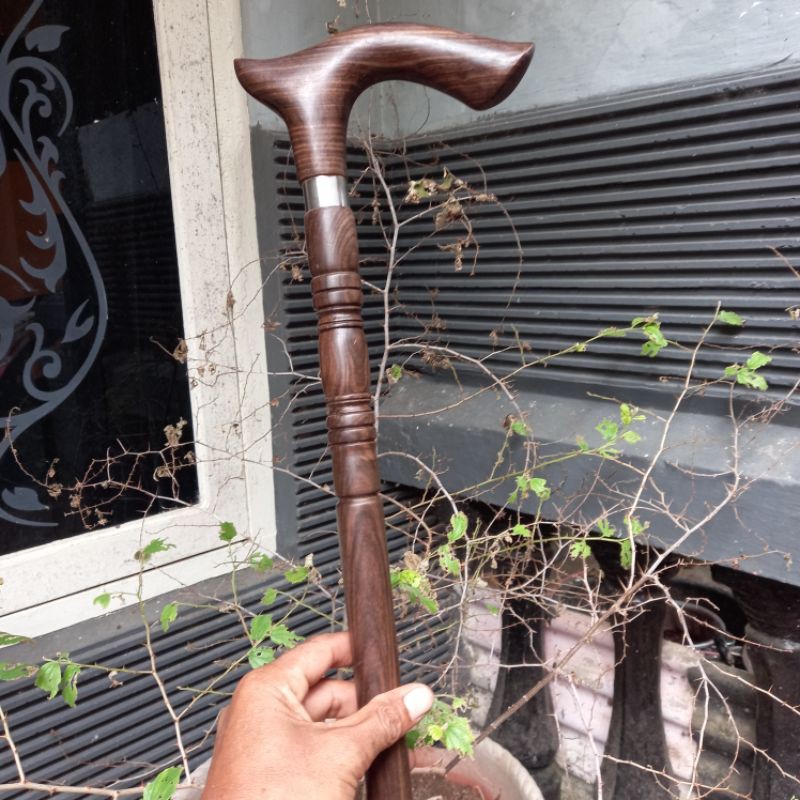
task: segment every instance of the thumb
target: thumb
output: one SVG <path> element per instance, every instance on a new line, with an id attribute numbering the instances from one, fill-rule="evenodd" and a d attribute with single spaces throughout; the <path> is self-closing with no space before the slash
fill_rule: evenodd
<path id="1" fill-rule="evenodd" d="M 352 748 L 351 752 L 358 754 L 359 772 L 363 774 L 378 754 L 401 738 L 432 706 L 434 699 L 433 692 L 423 684 L 412 684 L 389 691 L 377 696 L 361 709 L 340 723 L 333 723 L 346 728 Z"/>

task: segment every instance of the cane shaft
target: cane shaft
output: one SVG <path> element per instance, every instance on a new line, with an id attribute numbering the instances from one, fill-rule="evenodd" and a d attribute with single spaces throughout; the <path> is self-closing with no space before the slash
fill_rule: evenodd
<path id="1" fill-rule="evenodd" d="M 252 96 L 275 111 L 288 124 L 299 182 L 303 183 L 307 207 L 305 226 L 315 308 L 318 312 L 321 374 L 328 408 L 329 445 L 332 453 L 349 631 L 352 637 L 359 706 L 400 683 L 384 523 L 379 487 L 368 356 L 361 312 L 362 292 L 357 270 L 358 256 L 355 222 L 341 190 L 346 172 L 346 128 L 352 105 L 363 90 L 380 81 L 397 79 L 414 81 L 447 93 L 476 109 L 487 109 L 504 99 L 518 83 L 530 62 L 533 48 L 531 44 L 503 42 L 441 28 L 409 24 L 383 24 L 346 31 L 301 52 L 269 60 L 238 59 L 234 65 L 240 82 Z M 401 743 L 381 754 L 367 775 L 368 800 L 410 800 L 410 781 L 406 750 Z"/>
<path id="2" fill-rule="evenodd" d="M 342 557 L 348 625 L 351 634 L 359 707 L 374 697 L 399 685 L 399 673 L 383 509 L 379 496 L 376 439 L 367 346 L 363 328 L 361 284 L 357 269 L 358 253 L 355 222 L 351 210 L 345 207 L 326 207 L 309 210 L 304 218 L 314 305 L 318 313 L 321 378 L 326 399 L 330 450 L 332 455 L 335 493 L 339 499 L 337 514 Z M 410 800 L 408 757 L 402 741 L 381 756 L 367 775 L 368 797 Z"/>

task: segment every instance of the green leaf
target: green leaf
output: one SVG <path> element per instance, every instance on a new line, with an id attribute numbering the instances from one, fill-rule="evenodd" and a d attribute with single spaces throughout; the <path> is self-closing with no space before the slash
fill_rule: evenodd
<path id="1" fill-rule="evenodd" d="M 264 593 L 260 601 L 262 605 L 268 606 L 273 604 L 277 598 L 277 590 L 273 587 L 269 587 Z"/>
<path id="2" fill-rule="evenodd" d="M 724 372 L 725 377 L 735 378 L 736 382 L 747 387 L 763 391 L 768 388 L 768 384 L 765 378 L 755 371 L 768 364 L 772 361 L 772 357 L 756 351 L 748 359 L 744 365 L 735 364 L 725 367 Z"/>
<path id="3" fill-rule="evenodd" d="M 599 451 L 599 455 L 604 458 L 608 459 L 612 459 L 617 457 L 621 455 L 621 450 L 617 448 L 613 448 L 605 444 Z"/>
<path id="4" fill-rule="evenodd" d="M 143 800 L 170 800 L 178 785 L 182 774 L 182 767 L 171 767 L 161 771 L 155 779 L 144 787 Z"/>
<path id="5" fill-rule="evenodd" d="M 547 479 L 535 477 L 528 480 L 528 488 L 535 493 L 538 498 L 543 501 L 549 499 L 551 492 L 547 484 Z"/>
<path id="6" fill-rule="evenodd" d="M 745 320 L 740 315 L 733 311 L 727 310 L 720 310 L 717 315 L 717 321 L 723 324 L 738 327 L 745 325 Z"/>
<path id="7" fill-rule="evenodd" d="M 81 667 L 74 663 L 70 662 L 65 667 L 62 679 L 61 678 L 60 689 L 62 698 L 68 706 L 74 708 L 76 704 L 78 694 L 77 681 L 79 675 L 81 671 Z"/>
<path id="8" fill-rule="evenodd" d="M 532 538 L 532 531 L 523 524 L 518 523 L 514 525 L 511 531 L 513 535 L 523 538 Z"/>
<path id="9" fill-rule="evenodd" d="M 405 594 L 411 602 L 418 603 L 431 614 L 437 613 L 439 608 L 429 581 L 426 576 L 414 570 L 405 568 L 393 568 L 390 573 L 391 585 L 393 589 L 397 589 Z"/>
<path id="10" fill-rule="evenodd" d="M 275 653 L 272 647 L 254 646 L 248 653 L 248 662 L 253 669 L 272 663 L 275 659 Z"/>
<path id="11" fill-rule="evenodd" d="M 641 330 L 647 340 L 643 345 L 640 354 L 650 357 L 655 357 L 664 348 L 668 345 L 668 343 L 662 332 L 660 327 L 661 323 L 657 319 L 651 318 L 643 323 Z"/>
<path id="12" fill-rule="evenodd" d="M 290 584 L 298 584 L 303 582 L 308 578 L 309 570 L 305 565 L 299 565 L 290 569 L 284 573 L 284 577 Z"/>
<path id="13" fill-rule="evenodd" d="M 447 538 L 449 543 L 453 543 L 464 537 L 466 533 L 468 525 L 467 515 L 459 511 L 452 515 L 450 519 L 449 529 L 447 533 Z"/>
<path id="14" fill-rule="evenodd" d="M 644 532 L 649 526 L 649 522 L 643 523 L 641 521 L 638 517 L 633 517 L 625 516 L 625 522 L 630 532 L 633 536 L 637 536 Z"/>
<path id="15" fill-rule="evenodd" d="M 395 383 L 401 380 L 404 372 L 402 366 L 399 364 L 392 364 L 387 371 L 387 375 L 390 382 Z"/>
<path id="16" fill-rule="evenodd" d="M 667 346 L 667 341 L 662 332 L 660 327 L 661 323 L 657 321 L 643 325 L 643 332 L 648 338 L 652 342 L 662 348 Z"/>
<path id="17" fill-rule="evenodd" d="M 516 504 L 520 497 L 523 499 L 527 498 L 529 490 L 528 483 L 529 479 L 527 474 L 524 473 L 515 477 L 515 481 L 516 489 L 509 495 L 508 502 L 510 504 Z"/>
<path id="18" fill-rule="evenodd" d="M 638 442 L 642 439 L 641 435 L 637 432 L 633 430 L 627 430 L 622 433 L 622 439 L 626 442 L 630 444 L 634 444 Z"/>
<path id="19" fill-rule="evenodd" d="M 487 611 L 494 616 L 500 615 L 500 608 L 496 605 L 487 602 L 486 607 Z"/>
<path id="20" fill-rule="evenodd" d="M 167 632 L 171 624 L 177 619 L 178 611 L 177 603 L 173 602 L 170 602 L 163 607 L 160 616 L 160 624 L 163 632 Z"/>
<path id="21" fill-rule="evenodd" d="M 737 373 L 736 378 L 737 382 L 745 386 L 759 390 L 764 391 L 768 388 L 768 384 L 765 378 L 759 374 L 745 367 L 743 368 Z"/>
<path id="22" fill-rule="evenodd" d="M 167 551 L 175 548 L 175 544 L 168 543 L 165 539 L 159 538 L 154 538 L 151 542 L 146 545 L 142 552 L 144 559 L 148 558 L 153 555 L 158 553 Z"/>
<path id="23" fill-rule="evenodd" d="M 238 535 L 234 524 L 230 522 L 222 522 L 220 525 L 219 534 L 219 538 L 226 543 L 233 541 Z"/>
<path id="24" fill-rule="evenodd" d="M 620 420 L 623 426 L 626 426 L 631 424 L 633 420 L 634 413 L 629 404 L 625 403 L 621 403 L 619 408 L 620 412 Z"/>
<path id="25" fill-rule="evenodd" d="M 3 632 L 0 632 L 0 646 L 6 646 L 33 641 L 29 638 L 24 636 L 15 635 Z"/>
<path id="26" fill-rule="evenodd" d="M 107 609 L 109 606 L 112 598 L 110 593 L 105 592 L 93 599 L 93 604 L 100 606 L 103 609 Z"/>
<path id="27" fill-rule="evenodd" d="M 443 175 L 443 179 L 439 182 L 439 187 L 442 192 L 449 192 L 453 184 L 455 176 L 445 167 Z"/>
<path id="28" fill-rule="evenodd" d="M 146 563 L 154 555 L 161 552 L 165 552 L 170 549 L 174 549 L 175 545 L 168 543 L 165 539 L 159 538 L 154 538 L 141 550 L 135 554 L 135 558 L 142 563 Z"/>
<path id="29" fill-rule="evenodd" d="M 272 627 L 269 634 L 270 640 L 276 645 L 291 648 L 294 646 L 303 639 L 292 631 L 284 624 L 277 624 Z"/>
<path id="30" fill-rule="evenodd" d="M 598 520 L 596 526 L 598 530 L 603 538 L 613 538 L 616 534 L 616 528 L 609 523 L 607 519 L 603 518 Z"/>
<path id="31" fill-rule="evenodd" d="M 451 706 L 440 700 L 435 700 L 431 709 L 407 736 L 406 741 L 410 747 L 426 744 L 430 745 L 442 743 L 449 749 L 455 750 L 463 755 L 472 755 L 474 737 L 465 718 L 458 716 L 457 710 L 465 707 L 465 701 L 461 698 L 454 698 Z"/>
<path id="32" fill-rule="evenodd" d="M 632 545 L 630 539 L 622 539 L 620 542 L 620 563 L 623 568 L 628 569 L 632 566 Z"/>
<path id="33" fill-rule="evenodd" d="M 455 576 L 460 576 L 461 566 L 460 562 L 453 554 L 449 545 L 443 545 L 438 548 L 437 553 L 439 557 L 439 562 L 443 570 L 449 574 Z"/>
<path id="34" fill-rule="evenodd" d="M 441 742 L 444 735 L 444 729 L 440 724 L 433 723 L 428 726 L 427 731 L 427 736 L 434 742 Z"/>
<path id="35" fill-rule="evenodd" d="M 591 556 L 591 547 L 585 539 L 579 539 L 574 541 L 571 545 L 569 554 L 571 558 L 575 559 L 579 558 L 584 559 Z"/>
<path id="36" fill-rule="evenodd" d="M 651 358 L 655 358 L 659 353 L 663 349 L 664 348 L 651 340 L 649 340 L 643 344 L 641 349 L 640 354 Z"/>
<path id="37" fill-rule="evenodd" d="M 511 424 L 510 428 L 513 433 L 522 437 L 526 437 L 529 433 L 529 429 L 527 425 L 521 420 L 514 420 Z"/>
<path id="38" fill-rule="evenodd" d="M 398 588 L 405 583 L 409 583 L 407 576 L 409 573 L 415 576 L 418 574 L 410 570 L 401 568 L 393 568 L 390 572 L 390 581 L 392 589 Z"/>
<path id="39" fill-rule="evenodd" d="M 427 181 L 426 179 L 421 179 L 419 180 L 409 182 L 406 198 L 410 202 L 419 202 L 419 200 L 430 197 L 431 193 L 426 187 Z"/>
<path id="40" fill-rule="evenodd" d="M 438 602 L 433 598 L 420 594 L 417 599 L 420 605 L 430 614 L 435 614 L 439 612 Z"/>
<path id="41" fill-rule="evenodd" d="M 251 621 L 250 626 L 250 639 L 255 645 L 261 642 L 269 635 L 273 625 L 272 615 L 256 615 Z"/>
<path id="42" fill-rule="evenodd" d="M 273 568 L 274 564 L 274 560 L 269 556 L 263 553 L 257 553 L 252 555 L 249 560 L 250 566 L 258 572 L 264 572 Z"/>
<path id="43" fill-rule="evenodd" d="M 462 717 L 453 717 L 448 722 L 441 740 L 446 748 L 466 756 L 473 756 L 473 748 L 474 736 L 466 719 Z"/>
<path id="44" fill-rule="evenodd" d="M 61 666 L 58 662 L 46 662 L 37 671 L 35 682 L 35 686 L 48 694 L 48 700 L 52 700 L 59 692 L 62 677 Z"/>
<path id="45" fill-rule="evenodd" d="M 37 671 L 36 667 L 30 665 L 18 663 L 13 664 L 4 662 L 0 662 L 0 681 L 13 681 L 30 675 Z"/>
<path id="46" fill-rule="evenodd" d="M 578 448 L 580 452 L 586 452 L 590 449 L 588 444 L 586 440 L 583 436 L 576 436 L 576 441 Z"/>
<path id="47" fill-rule="evenodd" d="M 422 733 L 417 726 L 406 733 L 405 740 L 407 748 L 411 750 L 415 749 L 419 744 L 422 738 Z"/>
<path id="48" fill-rule="evenodd" d="M 772 357 L 756 350 L 747 360 L 745 363 L 745 367 L 751 370 L 756 370 L 768 364 L 772 361 Z"/>
<path id="49" fill-rule="evenodd" d="M 601 435 L 605 442 L 609 442 L 613 441 L 618 437 L 619 427 L 617 423 L 613 420 L 606 418 L 601 421 L 595 428 Z"/>

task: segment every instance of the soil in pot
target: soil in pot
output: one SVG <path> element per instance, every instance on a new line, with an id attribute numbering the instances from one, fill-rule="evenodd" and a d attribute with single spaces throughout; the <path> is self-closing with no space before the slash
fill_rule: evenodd
<path id="1" fill-rule="evenodd" d="M 412 800 L 482 800 L 482 795 L 477 789 L 450 783 L 439 773 L 427 771 L 412 773 Z M 357 800 L 364 800 L 364 788 L 362 784 L 357 795 Z"/>

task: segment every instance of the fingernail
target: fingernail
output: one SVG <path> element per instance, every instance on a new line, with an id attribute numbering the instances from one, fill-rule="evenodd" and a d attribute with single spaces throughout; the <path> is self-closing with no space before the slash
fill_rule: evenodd
<path id="1" fill-rule="evenodd" d="M 403 700 L 411 719 L 416 720 L 423 716 L 432 706 L 434 698 L 432 691 L 428 688 L 424 686 L 418 686 L 405 695 Z"/>

